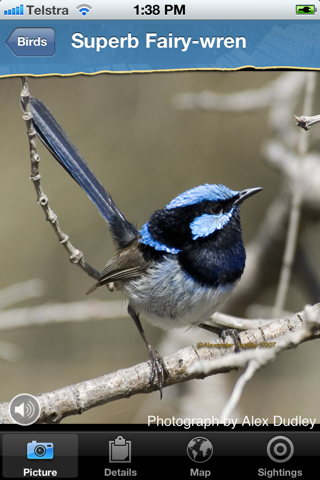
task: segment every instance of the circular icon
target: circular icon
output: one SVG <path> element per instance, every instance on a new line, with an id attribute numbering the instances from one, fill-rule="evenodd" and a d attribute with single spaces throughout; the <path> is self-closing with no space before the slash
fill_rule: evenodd
<path id="1" fill-rule="evenodd" d="M 38 445 L 34 450 L 35 455 L 39 457 L 43 457 L 46 453 L 46 448 L 42 445 Z"/>
<path id="2" fill-rule="evenodd" d="M 40 416 L 41 408 L 39 401 L 33 396 L 29 394 L 24 393 L 18 395 L 11 400 L 9 407 L 9 414 L 13 422 L 23 426 L 27 426 L 32 424 L 36 422 Z M 46 453 L 44 451 L 43 455 Z M 37 456 L 42 456 L 41 454 Z"/>
<path id="3" fill-rule="evenodd" d="M 187 444 L 187 454 L 191 460 L 197 463 L 203 463 L 209 460 L 213 453 L 213 446 L 211 442 L 207 438 L 203 437 L 195 437 Z"/>
<path id="4" fill-rule="evenodd" d="M 267 449 L 267 453 L 270 459 L 278 463 L 283 463 L 289 460 L 293 456 L 294 450 L 294 446 L 291 440 L 284 436 L 277 436 L 272 439 L 268 442 Z"/>

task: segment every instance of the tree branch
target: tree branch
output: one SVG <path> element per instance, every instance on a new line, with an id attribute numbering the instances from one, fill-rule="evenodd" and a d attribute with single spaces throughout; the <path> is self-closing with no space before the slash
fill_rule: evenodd
<path id="1" fill-rule="evenodd" d="M 100 405 L 141 393 L 149 393 L 157 389 L 157 385 L 149 385 L 150 371 L 150 362 L 145 362 L 132 367 L 50 392 L 36 395 L 41 405 L 41 413 L 38 423 L 59 423 L 65 417 L 78 414 Z M 211 348 L 198 348 L 194 346 L 187 347 L 164 359 L 169 372 L 169 377 L 164 386 L 167 386 L 197 378 L 202 378 L 219 373 L 225 373 L 246 365 L 249 360 L 256 359 L 262 355 L 273 355 L 273 348 L 259 348 L 234 354 L 234 345 L 227 347 L 221 347 L 221 340 L 213 341 Z M 259 345 L 278 339 L 288 332 L 296 331 L 299 336 L 298 341 L 291 338 L 284 342 L 277 340 L 274 352 L 277 354 L 286 349 L 294 347 L 305 341 L 319 338 L 320 304 L 316 304 L 307 310 L 288 317 L 284 317 L 260 328 L 240 333 L 241 344 Z M 9 403 L 0 403 L 0 421 L 7 424 L 12 422 L 8 413 Z M 231 340 L 228 336 L 226 342 L 232 344 Z M 205 334 L 207 339 L 209 334 Z"/>
<path id="2" fill-rule="evenodd" d="M 301 117 L 295 116 L 296 122 L 297 120 L 297 125 L 307 131 L 308 130 L 312 127 L 311 126 L 319 122 L 320 122 L 320 115 L 315 115 L 317 116 L 299 116 Z"/>
<path id="3" fill-rule="evenodd" d="M 225 418 L 230 417 L 231 413 L 238 403 L 241 397 L 244 388 L 246 384 L 253 376 L 256 372 L 275 360 L 279 353 L 285 350 L 296 347 L 303 342 L 310 340 L 315 336 L 319 339 L 320 331 L 320 311 L 317 311 L 317 308 L 307 305 L 304 310 L 303 314 L 296 314 L 302 322 L 302 328 L 289 329 L 287 333 L 280 337 L 277 342 L 264 342 L 270 345 L 274 343 L 273 348 L 261 348 L 257 350 L 243 352 L 236 356 L 233 366 L 237 364 L 239 368 L 246 367 L 245 371 L 239 378 L 235 386 L 231 396 L 224 408 L 221 414 L 220 422 L 223 422 Z M 212 367 L 216 369 L 221 360 L 219 361 L 199 362 L 195 365 L 191 367 L 191 372 L 198 372 L 209 373 Z"/>
<path id="4" fill-rule="evenodd" d="M 287 233 L 280 275 L 274 307 L 274 317 L 279 317 L 285 307 L 289 286 L 298 238 L 301 210 L 303 199 L 303 190 L 304 186 L 302 178 L 303 176 L 304 158 L 307 153 L 309 144 L 307 137 L 301 132 L 298 145 L 299 162 L 299 166 L 296 177 L 294 179 L 294 187 L 292 193 L 290 213 Z M 310 72 L 307 78 L 304 102 L 304 111 L 310 111 L 314 96 L 316 77 L 314 72 Z"/>
<path id="5" fill-rule="evenodd" d="M 84 301 L 64 303 L 46 304 L 33 307 L 28 307 L 12 309 L 4 311 L 0 311 L 0 331 L 5 331 L 13 329 L 34 326 L 42 326 L 52 324 L 58 324 L 69 322 L 82 322 L 92 320 L 103 320 L 121 318 L 127 317 L 127 310 L 122 301 L 109 301 L 88 300 Z"/>
<path id="6" fill-rule="evenodd" d="M 0 290 L 0 310 L 1 310 L 19 302 L 32 298 L 36 298 L 42 296 L 44 292 L 45 288 L 45 282 L 39 279 L 35 279 L 24 282 L 17 283 L 6 288 Z"/>

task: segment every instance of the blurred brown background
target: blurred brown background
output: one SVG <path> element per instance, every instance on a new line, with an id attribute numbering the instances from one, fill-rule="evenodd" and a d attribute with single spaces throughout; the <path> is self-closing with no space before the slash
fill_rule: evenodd
<path id="1" fill-rule="evenodd" d="M 53 113 L 126 217 L 141 227 L 155 209 L 161 208 L 181 192 L 203 183 L 222 183 L 235 190 L 262 185 L 264 191 L 245 204 L 242 209 L 243 238 L 246 243 L 253 237 L 261 219 L 281 183 L 278 175 L 262 164 L 260 150 L 262 143 L 272 135 L 266 109 L 250 114 L 240 115 L 176 110 L 171 102 L 174 95 L 184 92 L 210 90 L 223 93 L 258 88 L 278 77 L 280 72 L 192 72 L 188 73 L 162 73 L 30 78 L 29 83 L 31 94 L 41 99 Z M 29 180 L 30 165 L 26 129 L 19 103 L 21 82 L 19 78 L 0 79 L 1 118 L 0 123 L 1 149 L 0 203 L 1 226 L 0 235 L 0 289 L 35 277 L 46 281 L 47 291 L 43 298 L 26 302 L 20 305 L 36 305 L 42 302 L 67 302 L 84 300 L 86 291 L 94 282 L 78 268 L 70 264 L 67 254 L 59 244 L 37 203 L 33 186 Z M 21 349 L 21 357 L 16 363 L 0 361 L 1 401 L 8 401 L 21 392 L 35 393 L 53 390 L 148 360 L 147 352 L 132 320 L 125 316 L 121 319 L 23 329 L 1 332 L 1 339 L 18 345 Z M 319 349 L 318 342 L 309 342 L 296 350 L 284 353 L 275 363 L 257 374 L 247 387 L 241 401 L 245 414 L 266 417 L 274 415 L 320 417 L 318 400 L 319 388 L 314 379 Z M 42 187 L 71 242 L 84 253 L 86 260 L 100 271 L 114 252 L 108 229 L 94 206 L 83 192 L 38 142 L 41 162 Z M 64 423 L 124 423 L 133 421 L 147 397 L 142 395 L 94 409 L 80 416 L 64 419 Z M 318 248 L 319 228 L 315 226 L 307 239 L 310 254 L 315 264 L 320 266 Z M 158 392 L 153 393 L 156 402 L 152 414 L 157 415 L 157 409 L 176 411 L 165 391 L 160 407 Z M 287 308 L 293 311 L 302 310 L 305 300 L 298 291 L 293 290 Z M 161 331 L 143 322 L 150 342 L 155 345 L 162 335 Z M 112 299 L 122 298 L 102 288 L 94 293 L 95 298 Z M 263 295 L 265 301 L 273 302 L 274 290 Z M 238 373 L 229 374 L 230 393 Z M 201 410 L 194 405 L 194 415 L 201 418 Z M 220 392 L 212 390 L 212 398 Z M 211 378 L 204 380 L 210 386 Z"/>

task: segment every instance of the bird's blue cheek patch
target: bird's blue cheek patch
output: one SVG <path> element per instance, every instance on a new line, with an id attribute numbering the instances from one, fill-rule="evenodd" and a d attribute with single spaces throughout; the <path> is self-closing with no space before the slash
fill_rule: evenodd
<path id="1" fill-rule="evenodd" d="M 152 247 L 159 251 L 165 251 L 172 254 L 177 254 L 181 251 L 179 250 L 181 249 L 171 248 L 153 239 L 149 231 L 148 227 L 148 223 L 145 223 L 139 232 L 141 236 L 141 239 L 139 239 L 139 242 Z"/>
<path id="2" fill-rule="evenodd" d="M 222 214 L 218 215 L 208 214 L 204 214 L 200 216 L 195 218 L 193 222 L 189 225 L 192 232 L 192 237 L 194 241 L 200 237 L 205 237 L 213 233 L 217 230 L 221 230 L 229 221 L 232 216 L 234 210 L 234 206 L 229 212 Z"/>

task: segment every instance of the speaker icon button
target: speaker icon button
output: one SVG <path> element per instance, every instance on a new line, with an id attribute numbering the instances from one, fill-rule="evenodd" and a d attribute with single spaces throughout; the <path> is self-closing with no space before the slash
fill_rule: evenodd
<path id="1" fill-rule="evenodd" d="M 36 422 L 40 415 L 41 407 L 39 401 L 33 396 L 29 394 L 23 393 L 18 395 L 11 400 L 9 407 L 9 413 L 11 418 L 13 422 L 23 426 L 27 426 L 32 424 Z"/>

